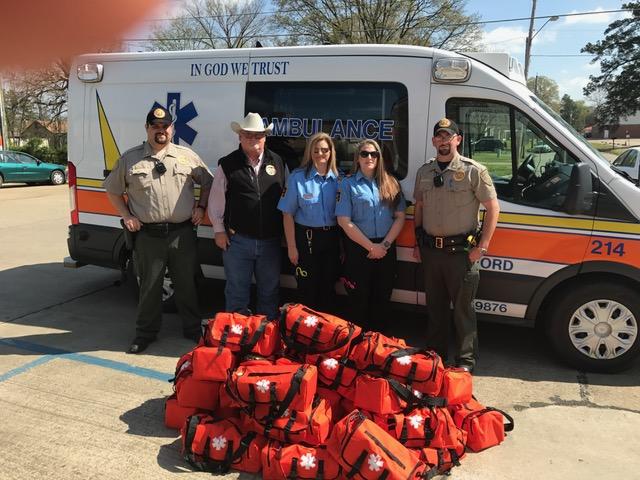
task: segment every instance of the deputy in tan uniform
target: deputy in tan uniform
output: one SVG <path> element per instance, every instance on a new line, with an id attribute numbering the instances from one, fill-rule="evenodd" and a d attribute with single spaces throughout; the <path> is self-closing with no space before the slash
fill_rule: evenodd
<path id="1" fill-rule="evenodd" d="M 437 152 L 437 156 L 418 169 L 414 193 L 415 205 L 414 219 L 417 245 L 413 255 L 423 261 L 424 282 L 429 320 L 427 330 L 427 344 L 447 361 L 449 328 L 451 321 L 450 305 L 453 304 L 453 321 L 455 326 L 457 351 L 454 364 L 473 372 L 478 354 L 477 323 L 473 303 L 479 280 L 479 260 L 488 250 L 498 220 L 499 206 L 495 189 L 486 167 L 459 154 L 457 149 L 462 139 L 458 126 L 451 119 L 443 118 L 434 127 L 432 142 Z M 480 203 L 485 207 L 486 211 L 481 234 L 477 235 Z"/>
<path id="2" fill-rule="evenodd" d="M 156 337 L 161 327 L 162 292 L 165 270 L 167 265 L 175 288 L 176 305 L 183 321 L 184 337 L 196 341 L 200 335 L 200 316 L 195 281 L 197 262 L 197 239 L 195 227 L 203 222 L 213 176 L 198 155 L 188 148 L 171 143 L 174 131 L 173 120 L 169 111 L 161 107 L 150 110 L 146 120 L 147 141 L 127 151 L 119 158 L 104 184 L 109 199 L 123 219 L 124 225 L 130 232 L 135 232 L 135 255 L 136 267 L 140 277 L 140 289 L 135 337 L 127 353 L 141 353 Z M 200 196 L 197 203 L 194 196 L 194 183 L 200 184 Z"/>

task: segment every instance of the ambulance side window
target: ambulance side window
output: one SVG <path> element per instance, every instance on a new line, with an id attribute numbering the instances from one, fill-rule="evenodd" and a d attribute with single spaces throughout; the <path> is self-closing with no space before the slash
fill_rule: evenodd
<path id="1" fill-rule="evenodd" d="M 334 139 L 339 170 L 346 173 L 351 170 L 354 154 L 359 141 L 366 138 L 375 140 L 380 144 L 387 169 L 399 179 L 406 177 L 408 166 L 408 92 L 404 84 L 389 82 L 248 82 L 246 89 L 245 112 L 260 112 L 274 127 L 272 135 L 267 138 L 267 147 L 280 155 L 292 171 L 302 160 L 307 138 L 321 130 Z"/>
<path id="2" fill-rule="evenodd" d="M 507 104 L 492 101 L 469 99 L 450 99 L 446 106 L 447 116 L 457 122 L 464 134 L 461 154 L 484 164 L 488 169 L 493 179 L 499 198 L 517 203 L 556 210 L 561 210 L 564 205 L 572 169 L 577 160 L 522 112 Z"/>

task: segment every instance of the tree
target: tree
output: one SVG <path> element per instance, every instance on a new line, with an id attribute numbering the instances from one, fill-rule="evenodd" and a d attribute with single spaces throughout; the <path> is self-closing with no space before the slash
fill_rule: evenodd
<path id="1" fill-rule="evenodd" d="M 274 24 L 287 33 L 290 37 L 282 43 L 293 44 L 338 44 L 353 43 L 410 44 L 460 50 L 471 50 L 480 40 L 480 30 L 477 24 L 472 24 L 480 17 L 462 13 L 468 0 L 275 0 L 279 10 L 274 16 Z"/>
<path id="2" fill-rule="evenodd" d="M 55 131 L 61 131 L 67 112 L 67 94 L 70 66 L 68 62 L 60 60 L 45 69 L 10 74 L 7 78 L 8 88 L 5 93 L 5 105 L 7 126 L 10 136 L 18 136 L 33 120 L 38 120 Z"/>
<path id="3" fill-rule="evenodd" d="M 538 76 L 527 79 L 527 87 L 541 100 L 554 110 L 559 112 L 560 105 L 560 101 L 558 85 L 553 79 L 545 76 Z"/>
<path id="4" fill-rule="evenodd" d="M 268 23 L 264 21 L 263 14 L 265 7 L 265 0 L 251 0 L 244 2 L 240 2 L 233 0 L 188 0 L 184 7 L 184 13 L 178 17 L 173 19 L 165 26 L 160 27 L 154 31 L 150 49 L 155 50 L 173 50 L 229 48 L 240 48 L 249 46 L 258 39 L 263 38 L 267 31 Z"/>
<path id="5" fill-rule="evenodd" d="M 592 107 L 588 106 L 583 100 L 573 100 L 568 94 L 564 94 L 560 102 L 559 113 L 564 120 L 571 125 L 578 131 L 581 131 L 586 125 L 592 111 Z"/>
<path id="6" fill-rule="evenodd" d="M 640 2 L 631 2 L 623 4 L 622 8 L 631 10 L 631 17 L 614 21 L 604 30 L 605 38 L 597 42 L 586 44 L 581 51 L 595 55 L 591 63 L 600 62 L 601 75 L 590 75 L 590 81 L 584 89 L 584 94 L 588 96 L 598 90 L 605 92 L 605 99 L 603 103 L 597 105 L 595 115 L 600 123 L 616 124 L 620 117 L 631 115 L 640 110 L 640 79 L 638 75 L 640 68 Z"/>

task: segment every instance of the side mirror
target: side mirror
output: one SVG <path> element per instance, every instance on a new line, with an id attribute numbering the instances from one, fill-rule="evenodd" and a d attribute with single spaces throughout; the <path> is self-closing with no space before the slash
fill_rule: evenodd
<path id="1" fill-rule="evenodd" d="M 42 162 L 41 160 L 37 159 L 36 160 L 36 164 L 39 166 Z"/>
<path id="2" fill-rule="evenodd" d="M 593 199 L 593 192 L 590 166 L 585 163 L 576 163 L 572 168 L 565 202 L 564 203 L 564 209 L 570 214 L 580 214 L 590 209 Z"/>

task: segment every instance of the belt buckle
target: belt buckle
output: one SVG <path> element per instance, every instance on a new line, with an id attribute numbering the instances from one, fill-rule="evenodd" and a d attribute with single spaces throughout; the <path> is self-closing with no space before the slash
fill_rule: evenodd
<path id="1" fill-rule="evenodd" d="M 443 247 L 444 237 L 435 237 L 435 248 L 440 249 L 444 248 Z"/>

